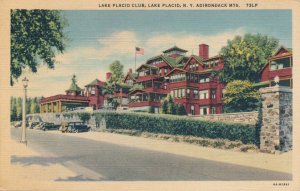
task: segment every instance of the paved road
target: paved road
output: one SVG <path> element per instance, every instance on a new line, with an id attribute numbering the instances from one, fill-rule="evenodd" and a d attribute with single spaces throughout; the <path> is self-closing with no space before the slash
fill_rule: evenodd
<path id="1" fill-rule="evenodd" d="M 29 147 L 46 154 L 42 157 L 24 158 L 17 156 L 11 158 L 12 163 L 23 163 L 26 165 L 37 163 L 41 165 L 48 165 L 52 163 L 59 163 L 65 165 L 78 173 L 78 179 L 70 177 L 70 180 L 81 180 L 80 177 L 90 177 L 82 180 L 91 180 L 100 181 L 104 180 L 117 181 L 171 181 L 180 180 L 184 181 L 233 180 L 292 180 L 291 174 L 277 172 L 255 168 L 229 164 L 227 163 L 218 162 L 166 153 L 141 149 L 103 142 L 51 133 L 37 130 L 28 130 Z M 12 139 L 19 140 L 21 129 L 11 129 Z M 94 176 L 96 174 L 101 174 L 101 178 Z M 87 171 L 93 172 L 88 175 Z"/>

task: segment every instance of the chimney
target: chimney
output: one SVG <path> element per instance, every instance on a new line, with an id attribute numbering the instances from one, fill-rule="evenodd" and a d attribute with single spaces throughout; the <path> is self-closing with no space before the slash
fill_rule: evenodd
<path id="1" fill-rule="evenodd" d="M 107 72 L 106 75 L 106 80 L 109 80 L 112 74 L 111 72 Z"/>
<path id="2" fill-rule="evenodd" d="M 132 68 L 129 68 L 129 73 L 132 73 Z"/>
<path id="3" fill-rule="evenodd" d="M 209 57 L 209 46 L 206 44 L 200 44 L 199 47 L 199 56 L 203 58 L 204 59 L 210 58 Z"/>

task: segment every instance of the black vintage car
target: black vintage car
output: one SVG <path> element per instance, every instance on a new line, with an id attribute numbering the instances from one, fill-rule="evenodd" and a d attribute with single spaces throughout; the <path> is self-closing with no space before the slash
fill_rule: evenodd
<path id="1" fill-rule="evenodd" d="M 65 122 L 61 125 L 60 129 L 63 133 L 67 132 L 71 133 L 88 132 L 90 129 L 91 128 L 84 123 L 82 122 Z"/>
<path id="2" fill-rule="evenodd" d="M 41 130 L 45 131 L 50 130 L 58 130 L 60 126 L 61 125 L 56 125 L 53 123 L 43 122 L 41 129 Z"/>

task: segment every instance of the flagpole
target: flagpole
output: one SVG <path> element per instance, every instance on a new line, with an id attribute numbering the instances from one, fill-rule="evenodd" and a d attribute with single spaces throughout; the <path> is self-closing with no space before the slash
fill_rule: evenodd
<path id="1" fill-rule="evenodd" d="M 136 70 L 136 45 L 135 47 L 135 72 Z"/>

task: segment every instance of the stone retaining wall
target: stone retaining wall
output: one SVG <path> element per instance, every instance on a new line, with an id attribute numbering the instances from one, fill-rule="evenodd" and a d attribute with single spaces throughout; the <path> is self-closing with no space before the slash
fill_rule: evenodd
<path id="1" fill-rule="evenodd" d="M 207 115 L 197 116 L 193 116 L 191 117 L 198 118 L 204 120 L 212 121 L 229 122 L 247 124 L 256 124 L 256 123 L 258 119 L 258 111 L 254 111 L 252 112 L 247 112 L 231 113 L 217 114 Z"/>

